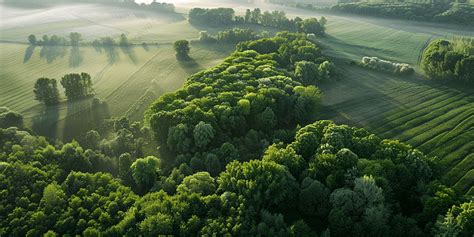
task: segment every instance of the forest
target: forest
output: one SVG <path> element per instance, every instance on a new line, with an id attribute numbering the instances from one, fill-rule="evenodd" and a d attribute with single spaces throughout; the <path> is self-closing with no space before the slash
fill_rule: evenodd
<path id="1" fill-rule="evenodd" d="M 473 161 L 473 125 L 474 40 L 470 37 L 441 37 L 454 31 L 426 27 L 421 34 L 366 22 L 358 18 L 318 15 L 311 11 L 305 15 L 297 8 L 276 8 L 272 5 L 247 3 L 251 8 L 233 8 L 233 2 L 203 5 L 157 3 L 141 4 L 131 1 L 92 1 L 83 1 L 129 5 L 130 9 L 114 9 L 109 17 L 101 14 L 105 6 L 73 5 L 72 12 L 81 10 L 84 15 L 78 18 L 66 7 L 42 9 L 53 23 L 34 23 L 29 27 L 10 30 L 8 19 L 0 29 L 8 38 L 0 42 L 4 55 L 0 55 L 0 167 L 0 236 L 265 236 L 272 237 L 405 236 L 470 237 L 474 234 Z M 443 21 L 434 10 L 415 7 L 402 17 L 397 7 L 378 9 L 376 4 L 340 3 L 332 8 L 338 11 L 415 20 Z M 38 17 L 33 12 L 20 10 L 26 16 L 14 24 Z M 467 24 L 471 18 L 454 18 L 445 21 Z M 100 12 L 89 15 L 83 13 L 93 10 Z M 65 13 L 55 22 L 53 16 Z M 70 51 L 69 61 L 62 59 Z M 392 3 L 398 6 L 412 3 Z"/>
<path id="2" fill-rule="evenodd" d="M 51 143 L 20 128 L 5 128 L 1 130 L 0 183 L 3 189 L 0 213 L 2 235 L 31 236 L 82 235 L 86 236 L 157 235 L 192 236 L 230 235 L 235 236 L 378 236 L 382 235 L 401 236 L 443 235 L 454 231 L 459 236 L 469 236 L 473 230 L 472 222 L 474 205 L 450 188 L 437 181 L 440 167 L 437 160 L 399 141 L 383 139 L 365 130 L 324 120 L 313 122 L 311 115 L 317 114 L 321 93 L 316 86 L 324 80 L 330 83 L 334 66 L 318 47 L 301 34 L 281 32 L 275 37 L 239 43 L 235 52 L 221 64 L 191 76 L 181 89 L 163 96 L 153 103 L 145 115 L 145 124 L 133 123 L 126 118 L 110 121 L 109 135 L 90 130 L 82 143 Z M 147 150 L 156 143 L 160 148 L 160 155 Z M 7 115 L 2 123 L 11 122 L 15 116 Z M 320 76 L 310 80 L 312 73 Z"/>

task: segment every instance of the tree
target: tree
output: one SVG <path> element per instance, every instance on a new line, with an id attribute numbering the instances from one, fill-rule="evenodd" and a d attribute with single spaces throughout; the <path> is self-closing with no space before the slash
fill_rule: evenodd
<path id="1" fill-rule="evenodd" d="M 193 131 L 194 142 L 197 147 L 200 148 L 204 148 L 211 142 L 214 137 L 214 129 L 211 124 L 208 124 L 202 121 L 200 121 L 195 127 Z"/>
<path id="2" fill-rule="evenodd" d="M 293 200 L 297 186 L 294 178 L 284 166 L 272 162 L 256 160 L 242 163 L 235 161 L 228 164 L 225 171 L 220 174 L 218 181 L 220 190 L 224 191 L 234 192 L 244 197 L 256 207 L 262 207 L 269 206 L 273 204 L 277 205 L 285 201 Z"/>
<path id="3" fill-rule="evenodd" d="M 471 202 L 466 202 L 458 206 L 454 205 L 442 218 L 438 219 L 435 226 L 434 231 L 435 236 L 456 236 L 465 237 L 472 236 L 472 233 L 474 233 L 474 201 L 469 201 Z"/>
<path id="4" fill-rule="evenodd" d="M 318 65 L 312 62 L 306 61 L 301 61 L 296 63 L 295 73 L 295 77 L 301 82 L 305 85 L 314 85 L 316 81 L 318 81 L 320 77 L 319 71 L 318 69 Z"/>
<path id="5" fill-rule="evenodd" d="M 35 35 L 29 35 L 28 37 L 28 41 L 30 44 L 31 45 L 37 45 L 38 41 L 37 43 L 37 39 Z"/>
<path id="6" fill-rule="evenodd" d="M 308 18 L 310 19 L 306 19 L 301 22 L 301 26 L 300 31 L 305 33 L 308 34 L 312 33 L 318 35 L 324 35 L 324 29 L 321 25 L 316 18 Z"/>
<path id="7" fill-rule="evenodd" d="M 0 128 L 5 128 L 14 127 L 23 128 L 24 125 L 23 120 L 23 116 L 17 112 L 13 111 L 6 107 L 0 107 Z"/>
<path id="8" fill-rule="evenodd" d="M 160 171 L 160 160 L 153 156 L 147 156 L 149 157 L 137 159 L 131 166 L 132 176 L 139 189 L 142 193 L 147 191 L 152 188 L 156 181 Z"/>
<path id="9" fill-rule="evenodd" d="M 186 40 L 179 40 L 175 42 L 174 42 L 173 46 L 176 52 L 178 58 L 182 58 L 184 59 L 189 58 L 189 50 L 190 52 L 189 42 Z"/>
<path id="10" fill-rule="evenodd" d="M 185 177 L 180 185 L 178 185 L 177 190 L 178 193 L 198 193 L 202 195 L 209 195 L 213 194 L 216 190 L 216 184 L 214 178 L 212 178 L 208 172 L 198 172 L 190 176 Z"/>
<path id="11" fill-rule="evenodd" d="M 124 34 L 122 34 L 120 35 L 119 46 L 124 47 L 129 47 L 130 45 L 130 44 L 126 35 Z"/>
<path id="12" fill-rule="evenodd" d="M 34 92 L 36 100 L 40 101 L 47 105 L 53 105 L 59 103 L 59 92 L 57 87 L 57 83 L 55 79 L 43 78 L 38 78 L 34 86 Z"/>
<path id="13" fill-rule="evenodd" d="M 330 190 L 320 182 L 307 177 L 302 182 L 299 197 L 298 205 L 300 212 L 306 215 L 311 216 L 316 216 L 321 218 L 325 218 L 329 212 L 330 208 L 329 204 L 329 200 Z"/>
<path id="14" fill-rule="evenodd" d="M 82 35 L 80 33 L 76 32 L 71 32 L 69 36 L 71 43 L 72 46 L 75 47 L 79 46 L 79 44 L 82 39 Z"/>
<path id="15" fill-rule="evenodd" d="M 87 146 L 93 149 L 97 149 L 99 147 L 100 139 L 100 135 L 97 131 L 93 130 L 91 130 L 87 132 L 85 138 L 85 142 Z"/>
<path id="16" fill-rule="evenodd" d="M 90 96 L 94 95 L 94 91 L 92 82 L 91 77 L 89 74 L 85 73 L 78 74 L 72 73 L 73 74 L 68 74 L 64 76 L 61 80 L 61 85 L 64 87 L 66 96 L 68 97 L 68 100 L 73 100 Z"/>

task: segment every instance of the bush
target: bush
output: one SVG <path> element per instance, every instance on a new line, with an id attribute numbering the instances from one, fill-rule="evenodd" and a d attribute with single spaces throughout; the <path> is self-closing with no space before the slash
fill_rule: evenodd
<path id="1" fill-rule="evenodd" d="M 409 64 L 403 63 L 397 63 L 385 60 L 380 59 L 376 57 L 363 57 L 361 62 L 363 66 L 377 70 L 382 71 L 388 72 L 401 75 L 410 75 L 414 73 L 414 69 Z"/>

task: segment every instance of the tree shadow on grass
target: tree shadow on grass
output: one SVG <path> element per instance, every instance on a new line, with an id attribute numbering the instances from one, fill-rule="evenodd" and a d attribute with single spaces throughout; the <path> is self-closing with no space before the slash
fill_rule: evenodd
<path id="1" fill-rule="evenodd" d="M 195 73 L 204 69 L 205 68 L 192 58 L 187 55 L 186 56 L 182 56 L 176 55 L 176 57 L 181 68 L 185 70 L 186 72 L 190 74 Z"/>
<path id="2" fill-rule="evenodd" d="M 79 46 L 73 46 L 71 49 L 69 59 L 69 63 L 70 67 L 76 67 L 80 66 L 83 62 L 84 58 Z"/>
<path id="3" fill-rule="evenodd" d="M 101 125 L 103 120 L 109 118 L 110 116 L 107 104 L 103 102 L 96 98 L 85 98 L 79 100 L 67 102 L 67 114 L 63 121 L 61 121 L 63 129 L 62 138 L 65 141 L 69 141 L 73 139 L 79 139 L 86 134 L 89 130 L 96 129 Z"/>
<path id="4" fill-rule="evenodd" d="M 130 45 L 128 46 L 121 46 L 122 52 L 129 57 L 129 58 L 135 65 L 138 62 L 135 51 L 134 50 L 134 46 Z"/>
<path id="5" fill-rule="evenodd" d="M 32 129 L 36 134 L 47 137 L 52 138 L 57 138 L 58 125 L 59 113 L 59 105 L 55 105 L 51 106 L 40 105 L 43 107 L 41 112 L 35 115 L 32 119 Z"/>
<path id="6" fill-rule="evenodd" d="M 36 45 L 31 45 L 27 47 L 25 53 L 23 63 L 27 63 L 31 58 L 33 54 L 36 47 Z"/>
<path id="7" fill-rule="evenodd" d="M 42 46 L 40 53 L 40 57 L 46 59 L 47 63 L 50 64 L 59 58 L 63 58 L 66 54 L 66 46 L 59 46 L 61 45 L 55 46 L 57 45 L 53 46 L 45 45 L 46 46 Z"/>

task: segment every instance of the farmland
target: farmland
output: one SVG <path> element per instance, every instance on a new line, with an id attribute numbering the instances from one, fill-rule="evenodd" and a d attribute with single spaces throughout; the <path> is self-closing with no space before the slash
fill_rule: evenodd
<path id="1" fill-rule="evenodd" d="M 371 131 L 385 138 L 398 139 L 411 145 L 430 155 L 440 157 L 447 182 L 461 192 L 472 194 L 473 174 L 474 165 L 472 161 L 472 155 L 474 151 L 474 98 L 472 91 L 459 89 L 411 78 L 400 78 L 390 75 L 367 70 L 354 66 L 344 66 L 344 73 L 348 76 L 332 85 L 322 86 L 325 95 L 323 99 L 324 108 L 321 118 L 334 120 L 340 123 L 356 125 L 367 128 Z"/>
<path id="2" fill-rule="evenodd" d="M 183 37 L 189 39 L 197 38 L 200 30 L 188 24 L 180 14 L 165 15 L 157 17 L 149 12 L 135 12 L 135 16 L 119 8 L 107 12 L 111 15 L 96 14 L 96 12 L 106 11 L 105 7 L 85 4 L 78 7 L 76 5 L 51 8 L 46 11 L 23 9 L 12 9 L 2 6 L 2 10 L 8 13 L 2 21 L 0 49 L 2 70 L 0 74 L 1 92 L 0 104 L 22 113 L 28 126 L 40 134 L 61 139 L 69 140 L 99 125 L 97 121 L 97 114 L 101 110 L 99 118 L 126 116 L 139 121 L 148 104 L 162 94 L 175 90 L 181 86 L 187 76 L 218 63 L 232 51 L 233 46 L 210 47 L 195 45 L 190 53 L 192 61 L 182 62 L 176 60 L 172 42 Z M 34 99 L 32 91 L 34 81 L 41 76 L 59 79 L 67 73 L 86 72 L 92 76 L 97 98 L 101 99 L 107 103 L 106 113 L 100 108 L 92 108 L 91 100 L 68 102 L 64 101 L 55 108 L 46 108 Z M 90 46 L 81 46 L 77 52 L 68 47 L 58 47 L 58 55 L 51 55 L 50 60 L 46 60 L 46 56 L 41 56 L 42 47 L 31 47 L 24 43 L 28 34 L 56 34 L 65 36 L 74 31 L 81 32 L 86 42 L 104 36 L 116 37 L 125 32 L 131 41 L 140 46 L 133 46 L 130 52 L 125 52 L 119 47 L 113 48 L 111 52 L 98 51 Z M 75 57 L 81 59 L 78 65 L 70 64 Z M 22 27 L 11 27 L 18 22 L 24 23 Z M 76 14 L 71 18 L 68 14 L 72 8 Z M 141 47 L 142 42 L 151 43 L 146 47 Z M 111 58 L 108 52 L 118 56 Z M 87 17 L 78 17 L 83 14 Z M 6 19 L 17 19 L 12 21 Z"/>

